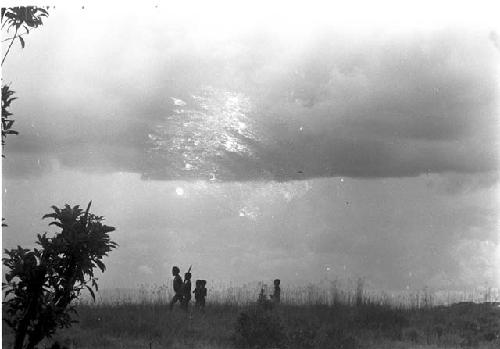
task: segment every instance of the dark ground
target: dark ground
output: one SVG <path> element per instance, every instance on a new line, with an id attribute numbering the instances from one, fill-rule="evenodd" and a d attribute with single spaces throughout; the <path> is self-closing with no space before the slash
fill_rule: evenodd
<path id="1" fill-rule="evenodd" d="M 193 309 L 188 314 L 177 308 L 171 313 L 166 304 L 79 305 L 79 322 L 70 329 L 60 330 L 53 339 L 39 346 L 43 349 L 56 340 L 70 348 L 228 348 L 245 347 L 268 348 L 456 348 L 467 347 L 489 349 L 500 348 L 500 305 L 493 303 L 485 304 L 461 303 L 446 307 L 442 306 L 406 309 L 374 304 L 350 305 L 282 305 L 271 307 L 254 304 L 245 306 L 227 305 L 207 305 L 205 314 Z M 4 323 L 2 341 L 4 348 L 11 347 L 12 334 Z"/>

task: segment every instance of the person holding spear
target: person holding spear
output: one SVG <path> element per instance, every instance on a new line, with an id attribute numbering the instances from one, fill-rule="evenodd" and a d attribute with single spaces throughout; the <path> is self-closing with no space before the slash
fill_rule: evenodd
<path id="1" fill-rule="evenodd" d="M 184 281 L 182 290 L 183 298 L 182 296 L 181 307 L 186 311 L 188 311 L 189 303 L 191 299 L 191 274 L 192 264 L 189 268 L 187 273 L 185 273 Z"/>

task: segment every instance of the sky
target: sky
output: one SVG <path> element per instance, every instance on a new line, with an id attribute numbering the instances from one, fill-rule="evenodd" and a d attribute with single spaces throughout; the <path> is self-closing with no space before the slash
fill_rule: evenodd
<path id="1" fill-rule="evenodd" d="M 19 135 L 8 137 L 2 167 L 2 213 L 9 226 L 2 231 L 2 247 L 33 246 L 36 234 L 50 229 L 41 218 L 54 205 L 85 205 L 92 199 L 93 210 L 118 230 L 111 235 L 120 246 L 106 260 L 107 270 L 99 280 L 104 287 L 133 287 L 141 283 L 162 283 L 170 280 L 171 265 L 179 265 L 182 271 L 193 264 L 193 278 L 247 282 L 280 278 L 286 284 L 362 277 L 376 289 L 460 289 L 479 286 L 500 286 L 498 127 L 500 33 L 485 12 L 468 12 L 459 20 L 412 8 L 413 18 L 405 11 L 370 16 L 353 8 L 315 8 L 291 5 L 263 8 L 263 3 L 238 7 L 226 1 L 213 5 L 168 3 L 102 7 L 94 3 L 51 7 L 43 26 L 29 33 L 23 51 L 15 44 L 1 71 L 19 98 L 11 107 Z"/>

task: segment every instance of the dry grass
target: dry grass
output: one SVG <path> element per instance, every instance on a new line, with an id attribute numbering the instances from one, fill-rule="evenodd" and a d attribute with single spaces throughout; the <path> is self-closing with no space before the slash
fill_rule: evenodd
<path id="1" fill-rule="evenodd" d="M 247 289 L 234 287 L 217 292 L 211 291 L 205 313 L 192 310 L 187 314 L 177 307 L 172 313 L 168 309 L 168 289 L 164 286 L 144 286 L 135 293 L 122 291 L 107 295 L 102 293 L 97 303 L 91 304 L 85 301 L 78 305 L 79 323 L 66 330 L 61 330 L 53 340 L 42 344 L 40 349 L 56 340 L 68 347 L 79 348 L 233 348 L 252 344 L 250 337 L 276 335 L 283 340 L 280 347 L 295 348 L 427 348 L 450 348 L 473 347 L 484 349 L 500 348 L 500 308 L 491 305 L 465 304 L 450 306 L 439 306 L 435 304 L 437 297 L 429 292 L 421 292 L 405 298 L 369 293 L 356 285 L 349 291 L 335 286 L 328 289 L 317 286 L 289 289 L 283 289 L 283 304 L 270 310 L 264 310 L 252 302 L 258 292 L 258 288 Z M 4 325 L 3 346 L 11 347 L 12 336 Z M 242 335 L 241 324 L 242 313 L 249 315 L 244 325 L 249 335 Z M 267 333 L 271 327 L 273 333 Z"/>
<path id="2" fill-rule="evenodd" d="M 487 287 L 455 291 L 435 291 L 428 289 L 402 291 L 389 293 L 368 289 L 362 280 L 349 280 L 323 281 L 319 283 L 299 286 L 295 285 L 282 286 L 281 298 L 285 304 L 306 305 L 316 304 L 331 305 L 339 303 L 346 304 L 355 304 L 359 298 L 366 302 L 409 308 L 418 308 L 441 305 L 449 305 L 465 301 L 482 302 L 500 302 L 500 289 Z M 136 288 L 124 289 L 108 289 L 102 290 L 98 293 L 96 302 L 92 301 L 89 296 L 82 298 L 81 304 L 166 304 L 173 295 L 170 284 L 140 284 Z M 259 282 L 238 285 L 231 283 L 208 281 L 208 299 L 211 304 L 223 304 L 244 305 L 253 302 L 263 287 L 267 294 L 273 293 L 270 284 Z"/>

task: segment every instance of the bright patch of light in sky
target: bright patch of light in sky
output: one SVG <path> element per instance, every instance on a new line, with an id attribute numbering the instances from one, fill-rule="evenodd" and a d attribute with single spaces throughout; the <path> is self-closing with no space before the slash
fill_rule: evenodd
<path id="1" fill-rule="evenodd" d="M 181 187 L 177 187 L 175 190 L 176 194 L 179 196 L 183 196 L 184 194 L 185 193 L 183 188 Z"/>
<path id="2" fill-rule="evenodd" d="M 231 153 L 253 157 L 252 142 L 258 142 L 262 138 L 252 126 L 254 122 L 249 115 L 251 111 L 251 103 L 249 98 L 243 94 L 214 88 L 210 86 L 204 86 L 198 94 L 191 94 L 189 102 L 171 97 L 174 108 L 172 114 L 167 116 L 155 126 L 154 132 L 148 134 L 150 157 L 156 161 L 175 167 L 185 175 L 198 174 L 203 178 L 212 180 L 216 177 L 215 173 L 223 171 L 216 163 L 216 159 L 221 159 Z M 149 175 L 157 175 L 155 172 Z"/>

